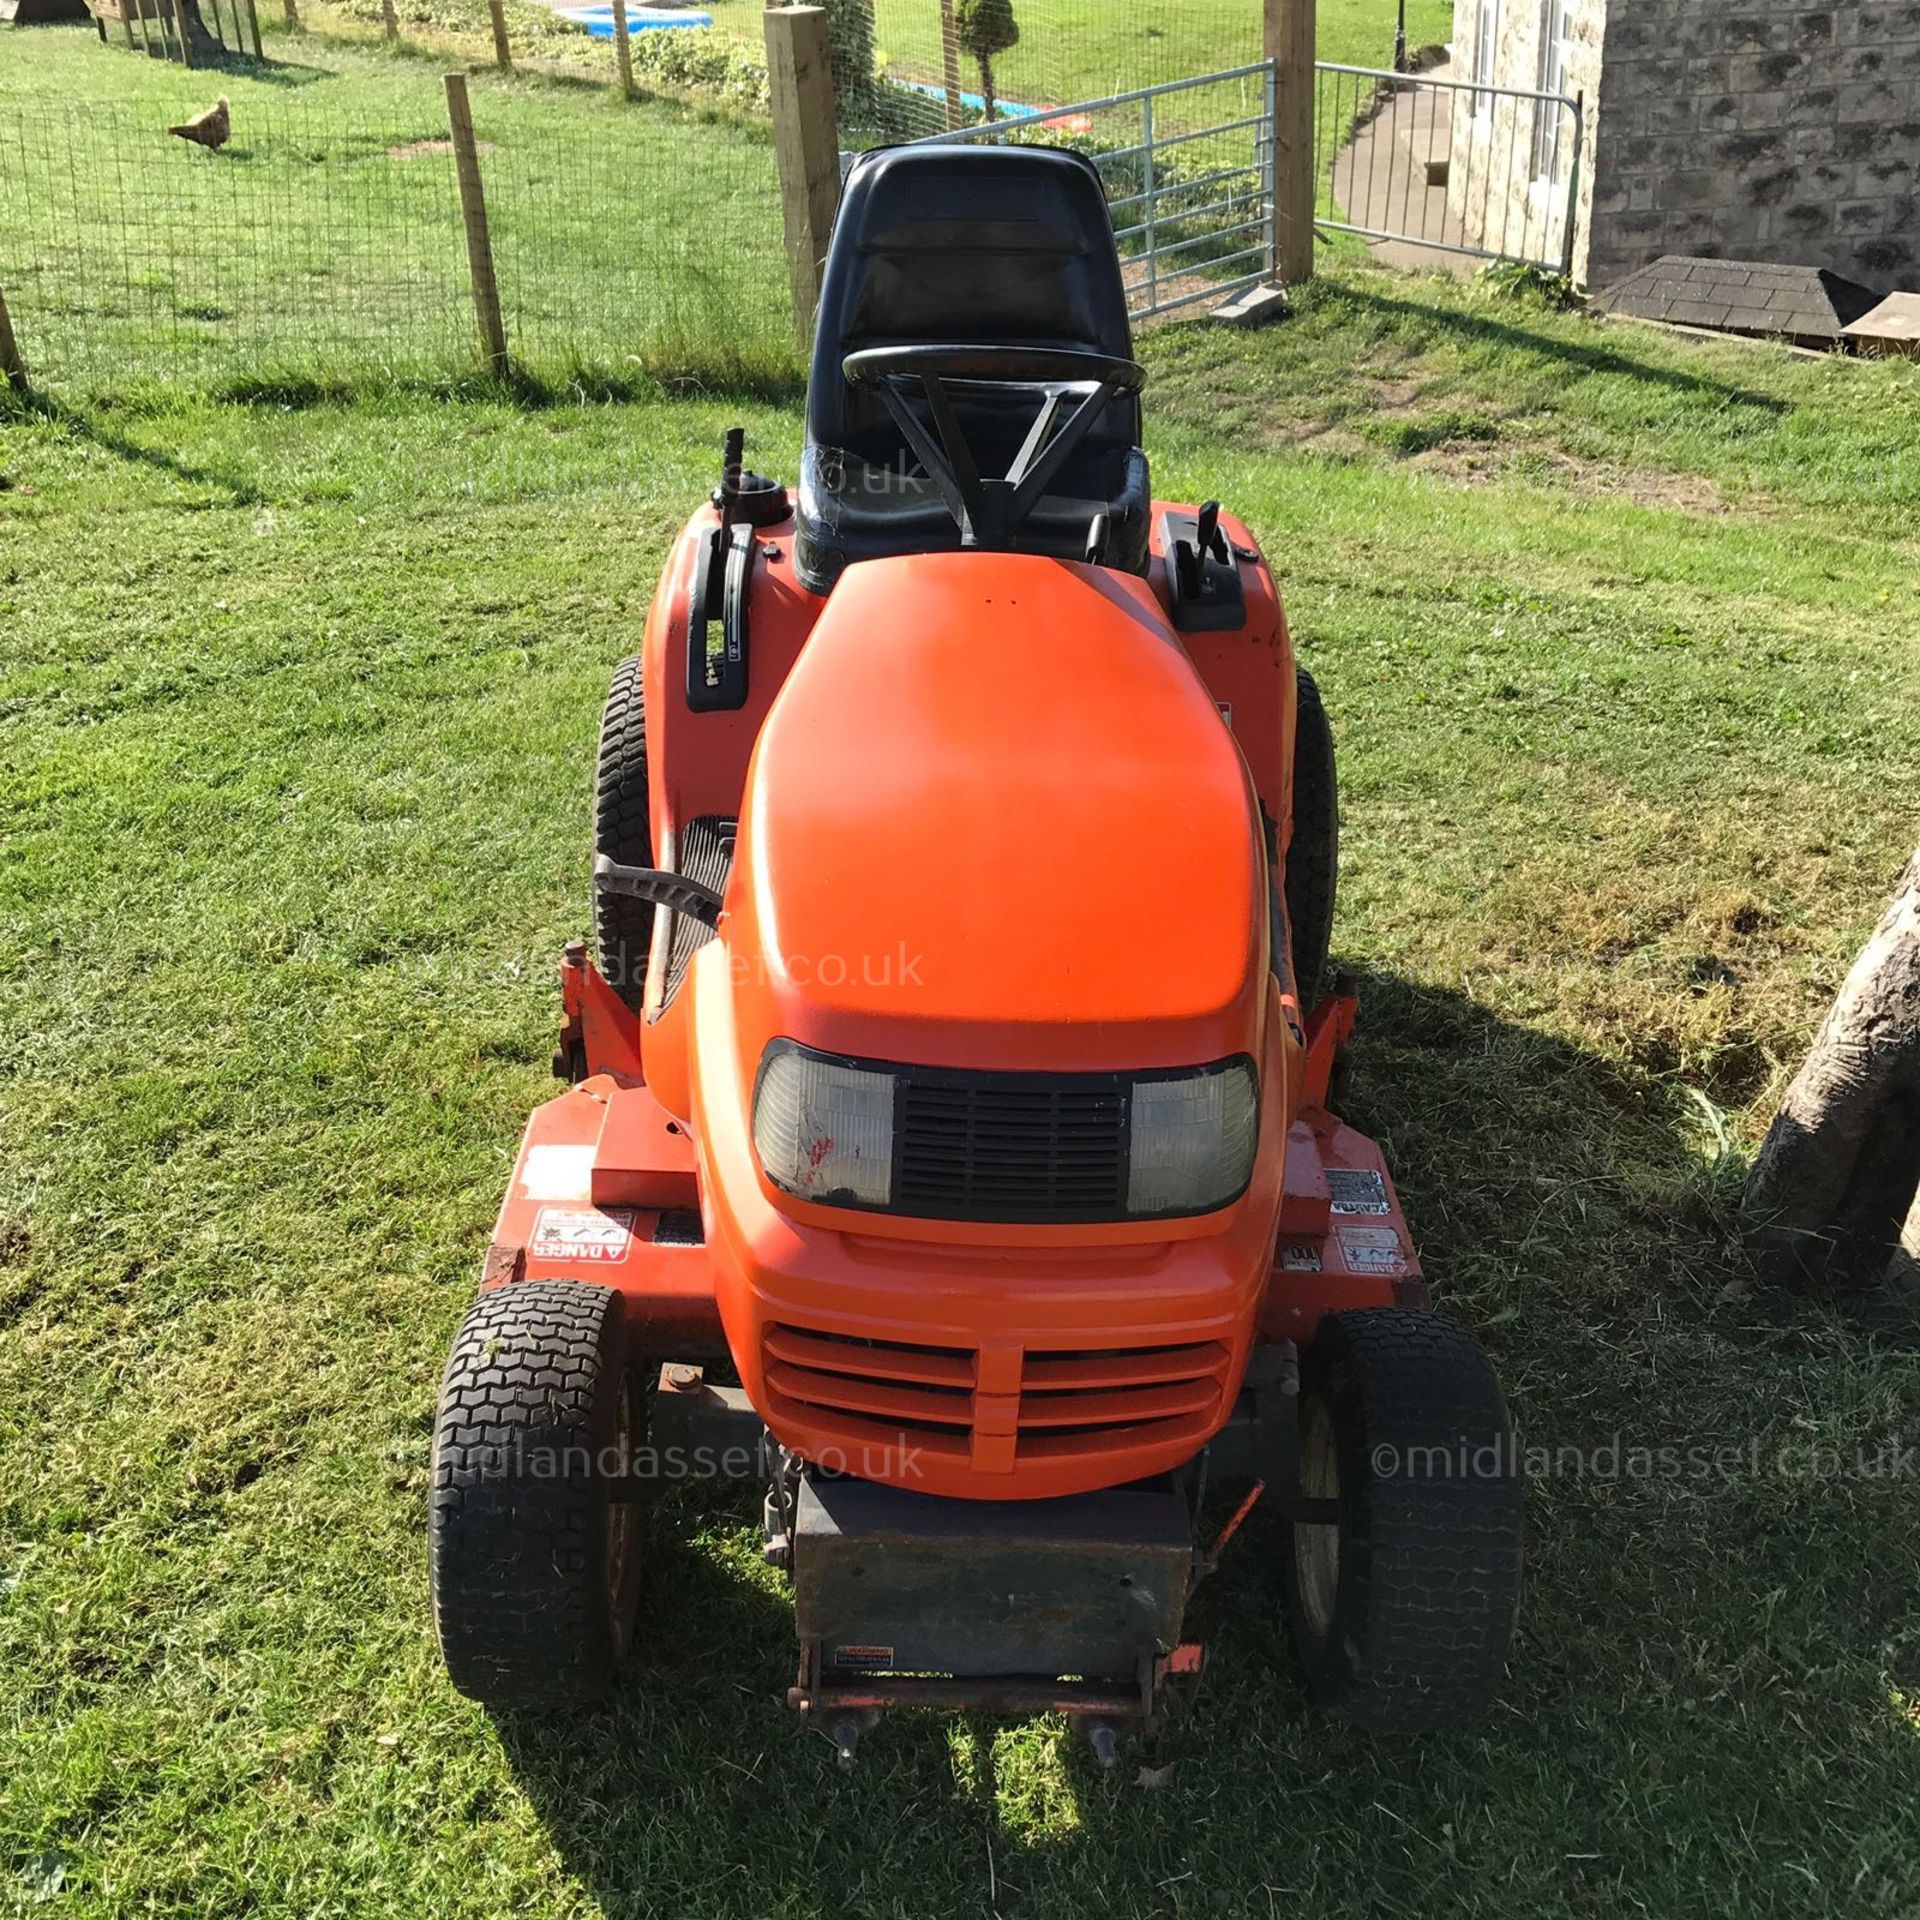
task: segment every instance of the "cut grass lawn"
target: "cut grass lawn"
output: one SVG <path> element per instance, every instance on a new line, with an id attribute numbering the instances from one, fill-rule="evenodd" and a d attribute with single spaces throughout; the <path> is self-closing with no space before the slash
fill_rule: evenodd
<path id="1" fill-rule="evenodd" d="M 586 801 L 597 709 L 614 662 L 636 644 L 655 567 L 738 418 L 761 467 L 793 473 L 798 411 L 714 400 L 536 408 L 400 397 L 356 407 L 14 408 L 0 446 L 0 1888 L 46 1913 L 733 1915 L 1910 1915 L 1920 1897 L 1919 1365 L 1911 1318 L 1756 1290 L 1730 1240 L 1738 1161 L 1915 836 L 1920 665 L 1920 370 L 1684 343 L 1435 285 L 1346 272 L 1273 333 L 1166 332 L 1151 339 L 1150 442 L 1163 495 L 1233 501 L 1265 538 L 1340 731 L 1347 867 L 1338 948 L 1364 982 L 1355 1118 L 1387 1141 L 1442 1299 L 1489 1339 L 1533 1457 L 1529 1586 L 1509 1687 L 1486 1728 L 1418 1743 L 1362 1737 L 1306 1710 L 1283 1643 L 1277 1527 L 1257 1514 L 1200 1606 L 1211 1670 L 1150 1760 L 1173 1771 L 1155 1792 L 1100 1775 L 1057 1723 L 894 1721 L 848 1779 L 777 1701 L 792 1666 L 785 1602 L 755 1555 L 751 1496 L 682 1494 L 656 1514 L 639 1666 L 612 1713 L 579 1724 L 495 1726 L 446 1688 L 428 1628 L 422 1541 L 432 1401 L 528 1107 L 551 1091 L 555 955 L 586 923 Z"/>

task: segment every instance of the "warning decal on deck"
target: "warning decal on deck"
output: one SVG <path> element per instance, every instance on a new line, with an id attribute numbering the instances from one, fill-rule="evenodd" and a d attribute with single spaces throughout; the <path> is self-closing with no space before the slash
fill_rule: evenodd
<path id="1" fill-rule="evenodd" d="M 1348 1268 L 1353 1272 L 1397 1275 L 1405 1272 L 1407 1263 L 1399 1234 L 1392 1229 L 1345 1227 L 1340 1232 L 1341 1247 Z"/>
<path id="2" fill-rule="evenodd" d="M 526 1152 L 520 1173 L 520 1184 L 529 1198 L 538 1201 L 585 1201 L 590 1196 L 592 1167 L 595 1149 L 590 1145 L 548 1143 L 531 1146 Z"/>
<path id="3" fill-rule="evenodd" d="M 890 1645 L 847 1645 L 835 1648 L 832 1664 L 837 1668 L 866 1671 L 887 1671 L 894 1665 L 895 1649 Z"/>
<path id="4" fill-rule="evenodd" d="M 1379 1171 L 1329 1167 L 1326 1172 L 1333 1213 L 1337 1215 L 1362 1216 L 1384 1216 L 1390 1214 L 1391 1208 L 1386 1192 L 1384 1176 Z"/>
<path id="5" fill-rule="evenodd" d="M 1324 1269 L 1319 1247 L 1310 1243 L 1286 1243 L 1280 1247 L 1282 1271 L 1317 1273 Z"/>
<path id="6" fill-rule="evenodd" d="M 589 1210 L 548 1207 L 540 1209 L 528 1250 L 531 1259 L 606 1264 L 624 1262 L 631 1252 L 634 1209 L 624 1208 Z"/>

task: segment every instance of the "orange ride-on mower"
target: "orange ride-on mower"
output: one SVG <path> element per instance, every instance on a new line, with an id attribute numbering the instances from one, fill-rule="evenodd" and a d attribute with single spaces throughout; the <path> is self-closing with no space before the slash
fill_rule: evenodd
<path id="1" fill-rule="evenodd" d="M 1075 1715 L 1105 1757 L 1202 1658 L 1185 1631 L 1190 1595 L 1220 1554 L 1197 1530 L 1203 1499 L 1235 1525 L 1258 1498 L 1284 1522 L 1291 1626 L 1312 1695 L 1369 1725 L 1448 1727 L 1479 1708 L 1503 1671 L 1520 1579 L 1520 1492 L 1502 1395 L 1473 1335 L 1433 1311 L 1382 1153 L 1331 1112 L 1355 1004 L 1326 974 L 1338 841 L 1332 741 L 1313 681 L 1296 666 L 1269 566 L 1236 519 L 1152 500 L 1121 269 L 1094 169 L 1066 151 L 927 148 L 878 151 L 853 166 L 829 251 L 796 491 L 742 469 L 740 437 L 665 566 L 639 656 L 616 671 L 599 748 L 594 886 L 597 954 L 564 957 L 563 1093 L 533 1113 L 439 1403 L 431 1514 L 435 1622 L 455 1685 L 499 1708 L 595 1701 L 633 1647 L 648 1502 L 682 1475 L 733 1470 L 765 1485 L 765 1553 L 791 1576 L 798 1644 L 792 1705 L 851 1753 L 888 1707 Z"/>

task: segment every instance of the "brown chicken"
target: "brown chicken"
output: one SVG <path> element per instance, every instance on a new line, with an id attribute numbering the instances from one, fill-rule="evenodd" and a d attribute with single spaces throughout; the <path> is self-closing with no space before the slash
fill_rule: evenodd
<path id="1" fill-rule="evenodd" d="M 226 96 L 220 95 L 215 106 L 200 113 L 180 124 L 170 126 L 167 130 L 170 134 L 201 145 L 211 150 L 218 150 L 229 140 L 231 129 L 229 103 Z"/>

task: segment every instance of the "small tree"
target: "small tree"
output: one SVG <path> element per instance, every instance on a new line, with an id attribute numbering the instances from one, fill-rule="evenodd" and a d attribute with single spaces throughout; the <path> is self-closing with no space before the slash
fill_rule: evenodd
<path id="1" fill-rule="evenodd" d="M 980 70 L 986 120 L 990 124 L 998 117 L 992 63 L 994 57 L 1016 45 L 1021 35 L 1010 0 L 955 0 L 955 32 L 960 46 L 976 60 Z"/>

